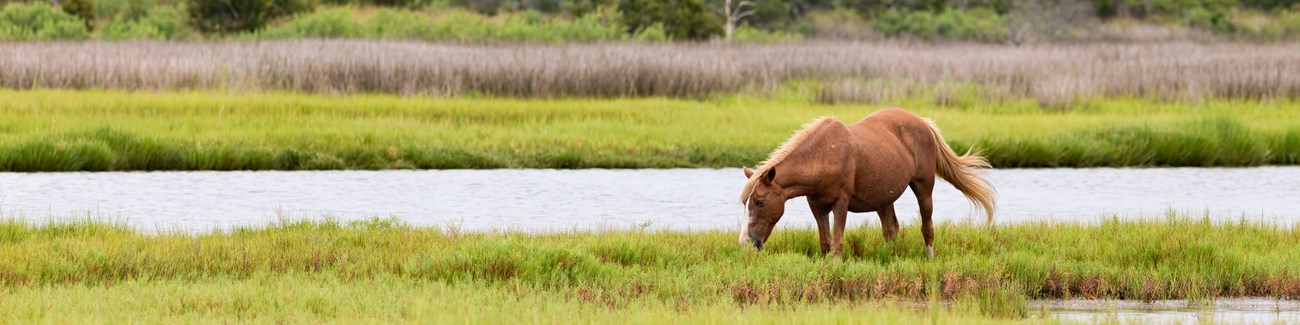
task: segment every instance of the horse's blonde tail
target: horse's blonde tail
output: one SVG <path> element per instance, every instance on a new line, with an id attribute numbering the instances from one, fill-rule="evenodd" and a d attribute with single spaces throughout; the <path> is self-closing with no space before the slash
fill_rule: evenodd
<path id="1" fill-rule="evenodd" d="M 996 209 L 995 197 L 996 193 L 991 184 L 983 175 L 985 169 L 990 168 L 988 161 L 983 157 L 968 152 L 964 155 L 958 156 L 945 141 L 933 121 L 926 119 L 937 148 L 937 174 L 964 194 L 973 205 L 979 205 L 987 214 L 987 222 L 991 222 Z"/>

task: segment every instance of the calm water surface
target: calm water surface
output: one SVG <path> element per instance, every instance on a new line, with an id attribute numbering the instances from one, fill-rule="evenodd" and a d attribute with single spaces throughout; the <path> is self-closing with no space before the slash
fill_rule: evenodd
<path id="1" fill-rule="evenodd" d="M 37 220 L 93 217 L 127 222 L 145 230 L 178 230 L 201 231 L 274 222 L 278 211 L 295 219 L 395 217 L 415 225 L 458 225 L 468 230 L 507 229 L 538 231 L 648 227 L 654 229 L 734 229 L 743 215 L 743 207 L 736 201 L 744 179 L 740 169 L 675 169 L 667 170 L 480 170 L 390 171 L 25 173 L 0 173 L 0 212 L 4 217 Z M 1008 223 L 1043 221 L 1094 222 L 1113 215 L 1119 218 L 1158 218 L 1171 209 L 1224 220 L 1250 219 L 1289 224 L 1300 222 L 1300 167 L 1260 167 L 1256 168 L 1016 169 L 990 171 L 989 177 L 998 189 L 1000 208 L 995 222 Z M 935 192 L 936 221 L 963 222 L 981 221 L 960 193 L 941 181 Z M 782 227 L 812 227 L 814 223 L 802 198 L 789 201 Z M 915 196 L 907 192 L 897 204 L 901 223 L 917 221 Z M 878 223 L 875 213 L 850 215 L 851 223 Z"/>
<path id="2" fill-rule="evenodd" d="M 1233 298 L 1229 299 L 1218 299 L 1211 303 L 1191 303 L 1181 300 L 1168 300 L 1148 302 L 1134 301 L 1066 300 L 1052 300 L 1030 301 L 1029 306 L 1030 314 L 1045 310 L 1046 316 L 1070 322 L 1148 324 L 1295 324 L 1300 323 L 1300 301 L 1292 301 L 1258 298 Z"/>

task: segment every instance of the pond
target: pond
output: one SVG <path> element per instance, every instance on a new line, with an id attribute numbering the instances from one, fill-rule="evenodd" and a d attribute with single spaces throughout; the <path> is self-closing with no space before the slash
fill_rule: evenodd
<path id="1" fill-rule="evenodd" d="M 270 224 L 282 216 L 297 219 L 333 218 L 340 220 L 395 217 L 414 225 L 459 226 L 466 230 L 507 229 L 537 231 L 647 227 L 653 229 L 735 229 L 745 213 L 737 197 L 744 180 L 740 169 L 587 170 L 501 170 L 214 172 L 0 173 L 0 217 L 31 220 L 96 218 L 125 222 L 142 230 L 195 231 Z M 1300 167 L 1258 167 L 1252 168 L 1030 169 L 993 170 L 988 175 L 998 191 L 999 209 L 994 222 L 1096 222 L 1105 218 L 1160 218 L 1169 210 L 1224 220 L 1244 219 L 1287 224 L 1300 222 Z M 939 222 L 983 222 L 982 215 L 974 213 L 965 198 L 951 186 L 940 181 L 935 192 L 935 219 Z M 801 199 L 790 200 L 780 227 L 814 227 L 805 202 Z M 907 192 L 896 205 L 902 224 L 918 221 L 915 197 Z M 851 225 L 879 223 L 875 214 L 850 214 Z"/>

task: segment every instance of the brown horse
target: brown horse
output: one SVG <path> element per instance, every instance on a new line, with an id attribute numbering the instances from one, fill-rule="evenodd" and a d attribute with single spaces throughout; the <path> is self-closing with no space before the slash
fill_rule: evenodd
<path id="1" fill-rule="evenodd" d="M 839 256 L 848 212 L 877 212 L 882 222 L 883 236 L 887 242 L 893 240 L 899 228 L 892 205 L 909 185 L 918 199 L 927 256 L 933 257 L 932 193 L 936 174 L 961 191 L 974 205 L 978 204 L 985 212 L 990 223 L 995 210 L 994 191 L 981 172 L 990 166 L 984 158 L 968 153 L 960 157 L 946 144 L 933 122 L 903 110 L 890 108 L 878 111 L 851 125 L 846 125 L 831 118 L 820 118 L 807 124 L 778 148 L 755 170 L 743 169 L 748 180 L 742 192 L 741 200 L 748 208 L 748 221 L 740 235 L 741 245 L 750 242 L 760 250 L 784 212 L 785 203 L 788 199 L 805 196 L 817 224 L 822 252 Z M 828 216 L 832 212 L 835 217 L 833 235 L 828 234 Z"/>

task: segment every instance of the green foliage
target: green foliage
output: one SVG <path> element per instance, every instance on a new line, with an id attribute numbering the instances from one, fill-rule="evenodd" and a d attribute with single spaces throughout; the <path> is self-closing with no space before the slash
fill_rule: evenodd
<path id="1" fill-rule="evenodd" d="M 179 8 L 166 6 L 150 8 L 144 16 L 133 18 L 129 15 L 120 15 L 102 28 L 97 38 L 109 40 L 129 40 L 138 39 L 171 40 L 187 39 L 192 36 L 193 32 L 185 22 L 185 13 Z"/>
<path id="2" fill-rule="evenodd" d="M 752 27 L 747 24 L 737 27 L 733 36 L 733 41 L 745 43 L 774 43 L 801 40 L 801 34 L 789 33 L 778 31 L 768 32 Z"/>
<path id="3" fill-rule="evenodd" d="M 463 10 L 453 10 L 440 13 L 434 16 L 405 10 L 382 9 L 364 21 L 358 21 L 351 8 L 343 7 L 322 10 L 297 16 L 283 24 L 272 26 L 251 36 L 260 39 L 335 38 L 412 39 L 432 41 L 451 41 L 478 42 L 499 40 L 518 41 L 562 42 L 566 41 L 581 42 L 623 39 L 627 37 L 617 23 L 619 19 L 613 11 L 602 10 L 571 20 L 545 18 L 540 13 L 532 11 L 508 15 L 496 20 Z"/>
<path id="4" fill-rule="evenodd" d="M 617 0 L 568 0 L 562 2 L 562 10 L 571 16 L 577 17 L 586 15 L 599 10 L 611 8 L 617 8 L 618 2 Z"/>
<path id="5" fill-rule="evenodd" d="M 268 39 L 326 38 L 345 38 L 361 36 L 361 24 L 354 19 L 349 8 L 342 8 L 323 9 L 310 13 L 298 15 L 285 23 L 272 26 L 263 30 L 258 33 L 259 38 Z"/>
<path id="6" fill-rule="evenodd" d="M 323 0 L 321 3 L 335 5 L 370 5 L 390 7 L 403 7 L 414 8 L 426 4 L 427 1 L 419 0 Z"/>
<path id="7" fill-rule="evenodd" d="M 723 30 L 721 19 L 712 9 L 705 6 L 702 0 L 621 0 L 619 4 L 619 10 L 629 33 L 636 33 L 645 28 L 659 24 L 663 26 L 665 32 L 670 38 L 680 40 L 704 40 L 720 35 Z"/>
<path id="8" fill-rule="evenodd" d="M 1186 24 L 1192 27 L 1222 33 L 1231 33 L 1239 30 L 1227 17 L 1226 13 L 1222 11 L 1213 11 L 1200 7 L 1190 9 L 1184 18 Z"/>
<path id="9" fill-rule="evenodd" d="M 1002 17 L 992 10 L 984 9 L 958 10 L 946 10 L 936 15 L 926 11 L 918 11 L 912 12 L 892 10 L 881 13 L 874 23 L 874 28 L 878 31 L 889 36 L 909 35 L 924 39 L 944 38 L 955 39 L 966 39 L 990 42 L 1001 42 L 1007 40 L 1009 33 Z"/>
<path id="10" fill-rule="evenodd" d="M 86 26 L 87 29 L 91 29 L 96 18 L 95 5 L 95 0 L 63 0 L 60 2 L 63 11 L 82 20 Z"/>
<path id="11" fill-rule="evenodd" d="M 148 14 L 151 10 L 157 7 L 174 7 L 171 5 L 158 4 L 158 0 L 94 0 L 94 8 L 96 17 L 100 19 L 105 19 L 114 20 L 118 18 L 124 18 L 128 20 L 133 20 L 141 18 Z"/>
<path id="12" fill-rule="evenodd" d="M 920 12 L 911 12 L 895 10 L 890 10 L 880 14 L 874 24 L 874 28 L 884 34 L 890 36 L 897 36 L 906 34 L 926 39 L 937 36 L 937 26 L 934 21 L 934 16 L 929 12 L 924 11 Z"/>
<path id="13" fill-rule="evenodd" d="M 274 19 L 293 14 L 310 10 L 315 7 L 314 0 L 189 0 L 188 9 L 191 23 L 193 27 L 205 32 L 225 33 L 258 30 Z"/>
<path id="14" fill-rule="evenodd" d="M 0 40 L 86 40 L 89 36 L 85 22 L 69 14 L 42 3 L 12 3 L 5 5 L 3 12 L 0 12 Z"/>
<path id="15" fill-rule="evenodd" d="M 1001 16 L 989 9 L 978 8 L 964 11 L 956 10 L 947 10 L 936 18 L 938 33 L 946 38 L 975 40 L 989 42 L 1003 42 L 1007 40 L 1009 35 L 1007 28 Z"/>

